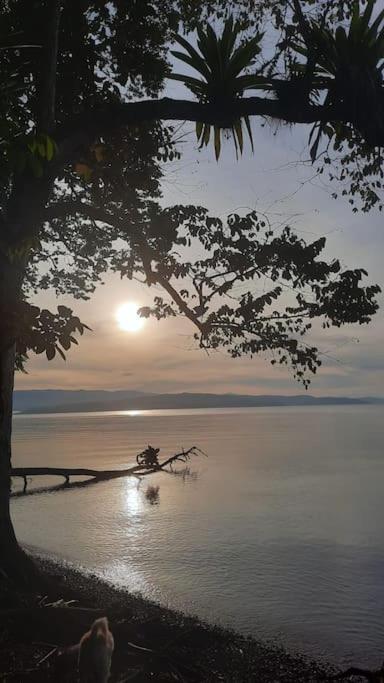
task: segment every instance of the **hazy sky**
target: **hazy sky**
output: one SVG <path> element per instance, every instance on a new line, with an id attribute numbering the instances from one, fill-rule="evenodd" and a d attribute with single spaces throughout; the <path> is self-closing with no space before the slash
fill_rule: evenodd
<path id="1" fill-rule="evenodd" d="M 327 255 L 340 258 L 344 267 L 363 267 L 368 271 L 370 281 L 384 286 L 382 259 L 384 240 L 383 217 L 377 212 L 353 215 L 347 201 L 331 199 L 331 186 L 315 178 L 313 166 L 296 162 L 308 158 L 307 128 L 261 126 L 259 120 L 254 120 L 255 153 L 248 152 L 237 162 L 231 140 L 225 144 L 220 162 L 216 163 L 212 149 L 200 151 L 196 148 L 193 130 L 189 125 L 181 162 L 167 166 L 164 181 L 164 203 L 204 204 L 213 214 L 224 216 L 232 211 L 262 210 L 270 214 L 272 220 L 287 216 L 287 222 L 309 240 L 327 234 Z M 141 332 L 129 333 L 118 330 L 114 314 L 120 304 L 130 300 L 142 305 L 150 302 L 152 291 L 110 275 L 89 302 L 59 301 L 72 306 L 94 331 L 85 335 L 78 347 L 70 351 L 65 363 L 59 358 L 49 363 L 44 356 L 33 356 L 28 365 L 28 375 L 17 375 L 16 388 L 121 388 L 160 392 L 191 391 L 258 393 L 302 393 L 302 387 L 294 381 L 288 369 L 272 367 L 266 359 L 232 359 L 224 353 L 206 354 L 194 346 L 192 325 L 181 318 L 162 322 L 148 321 Z M 383 339 L 384 333 L 383 317 L 381 309 L 370 326 L 352 326 L 328 331 L 319 338 L 312 334 L 307 341 L 317 343 L 322 352 L 323 367 L 313 381 L 309 392 L 318 395 L 383 395 L 384 363 Z M 53 308 L 60 302 L 45 292 L 36 303 Z"/>

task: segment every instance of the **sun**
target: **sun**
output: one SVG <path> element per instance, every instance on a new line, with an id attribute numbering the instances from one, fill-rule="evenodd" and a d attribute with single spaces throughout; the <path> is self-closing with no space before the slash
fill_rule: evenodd
<path id="1" fill-rule="evenodd" d="M 140 307 L 136 304 L 132 302 L 128 302 L 123 304 L 117 309 L 116 314 L 116 320 L 120 329 L 127 332 L 136 332 L 142 329 L 145 323 L 145 321 L 137 312 Z"/>

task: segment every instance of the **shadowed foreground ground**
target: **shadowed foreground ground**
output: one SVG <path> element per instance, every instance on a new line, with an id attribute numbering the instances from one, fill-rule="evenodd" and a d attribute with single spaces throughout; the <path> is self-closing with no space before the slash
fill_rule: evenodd
<path id="1" fill-rule="evenodd" d="M 55 647 L 70 645 L 76 642 L 97 616 L 108 615 L 116 646 L 113 662 L 111 682 L 135 681 L 228 682 L 304 682 L 324 680 L 332 672 L 330 668 L 310 661 L 304 657 L 291 655 L 276 646 L 263 644 L 222 629 L 210 626 L 114 588 L 93 577 L 86 576 L 55 563 L 39 560 L 41 566 L 49 576 L 49 584 L 35 593 L 16 593 L 10 586 L 0 582 L 0 683 L 20 681 L 73 681 L 78 679 L 69 658 L 58 659 Z"/>

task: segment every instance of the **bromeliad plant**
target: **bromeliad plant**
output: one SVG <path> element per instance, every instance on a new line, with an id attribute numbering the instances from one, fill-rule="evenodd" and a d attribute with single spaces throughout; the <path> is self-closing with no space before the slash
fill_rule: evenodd
<path id="1" fill-rule="evenodd" d="M 242 119 L 226 120 L 225 111 L 231 102 L 240 97 L 248 90 L 268 87 L 267 79 L 259 74 L 248 74 L 245 69 L 253 65 L 261 50 L 260 43 L 263 34 L 258 33 L 252 38 L 244 40 L 239 44 L 240 25 L 231 19 L 227 20 L 219 37 L 208 23 L 204 31 L 201 27 L 197 29 L 197 42 L 198 50 L 189 42 L 181 36 L 176 36 L 176 40 L 187 52 L 171 51 L 174 56 L 199 73 L 200 78 L 178 73 L 171 74 L 170 78 L 180 81 L 203 103 L 209 103 L 221 106 L 223 110 L 223 121 L 213 126 L 203 123 L 196 123 L 196 134 L 201 147 L 210 143 L 212 127 L 214 134 L 214 143 L 216 159 L 218 159 L 221 151 L 221 135 L 223 130 L 229 131 L 233 138 L 237 155 L 242 153 L 244 144 L 243 127 L 244 123 L 253 149 L 253 139 L 249 117 L 245 115 Z"/>
<path id="2" fill-rule="evenodd" d="M 384 122 L 383 93 L 384 45 L 384 9 L 372 20 L 376 0 L 368 0 L 365 10 L 361 11 L 359 2 L 355 3 L 350 22 L 349 27 L 338 26 L 336 30 L 332 30 L 316 22 L 304 23 L 300 43 L 291 45 L 297 53 L 306 57 L 307 63 L 312 60 L 314 64 L 313 80 L 319 87 L 327 91 L 324 104 L 336 107 L 353 115 L 357 128 L 368 141 L 383 129 Z M 336 127 L 329 124 L 316 124 L 312 132 L 312 137 L 317 134 L 311 149 L 312 160 L 316 158 L 320 140 L 323 133 L 335 135 L 336 139 L 346 136 L 345 126 L 340 124 Z"/>

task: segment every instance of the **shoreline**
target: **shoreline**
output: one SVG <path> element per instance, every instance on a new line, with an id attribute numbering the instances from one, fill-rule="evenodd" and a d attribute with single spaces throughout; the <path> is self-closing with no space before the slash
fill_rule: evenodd
<path id="1" fill-rule="evenodd" d="M 31 596 L 22 598 L 30 613 L 28 630 L 32 627 L 35 641 L 41 643 L 49 641 L 49 645 L 67 646 L 77 642 L 95 618 L 102 614 L 108 616 L 116 644 L 110 683 L 120 681 L 137 670 L 134 681 L 169 681 L 174 680 L 212 683 L 216 681 L 247 683 L 254 681 L 264 683 L 318 681 L 335 672 L 335 667 L 328 663 L 312 660 L 304 655 L 290 653 L 277 644 L 259 641 L 219 626 L 212 626 L 193 617 L 172 610 L 116 587 L 91 574 L 85 573 L 59 560 L 42 557 L 36 551 L 31 553 L 39 567 L 49 579 L 47 594 L 38 596 L 43 610 L 30 606 Z M 17 637 L 25 645 L 25 623 L 15 620 L 9 628 L 12 645 Z M 38 681 L 60 681 L 57 672 L 51 673 L 48 666 L 45 678 L 40 670 Z M 142 651 L 133 652 L 128 642 L 147 649 L 146 662 Z M 5 670 L 0 651 L 0 673 Z M 14 677 L 13 681 L 31 679 Z M 179 672 L 180 678 L 175 677 L 175 671 Z M 149 650 L 158 652 L 155 657 Z"/>

